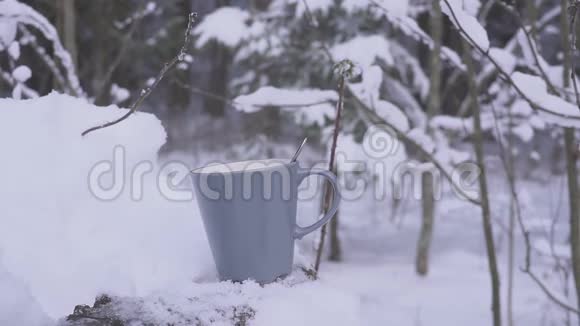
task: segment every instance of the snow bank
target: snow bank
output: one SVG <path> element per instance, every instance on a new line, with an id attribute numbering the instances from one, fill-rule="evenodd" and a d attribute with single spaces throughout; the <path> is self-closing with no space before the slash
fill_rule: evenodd
<path id="1" fill-rule="evenodd" d="M 2 289 L 0 296 L 0 325 L 14 325 L 37 326 L 44 326 L 50 323 L 50 319 L 43 311 L 41 307 L 32 295 L 29 290 L 23 282 L 19 280 L 7 271 L 0 264 L 0 289 Z"/>
<path id="2" fill-rule="evenodd" d="M 170 289 L 141 298 L 113 298 L 109 304 L 91 310 L 88 315 L 97 317 L 121 320 L 127 324 L 162 325 L 238 325 L 266 326 L 277 325 L 283 326 L 306 325 L 330 325 L 345 326 L 360 325 L 359 308 L 360 303 L 357 296 L 329 286 L 324 282 L 310 282 L 303 273 L 297 272 L 281 282 L 261 286 L 254 282 L 235 283 L 229 282 L 200 284 L 188 283 L 177 289 Z M 61 323 L 64 326 L 77 325 L 73 323 Z"/>
<path id="3" fill-rule="evenodd" d="M 139 162 L 146 160 L 155 163 L 158 149 L 164 142 L 166 136 L 159 120 L 150 114 L 137 113 L 119 125 L 81 137 L 80 133 L 86 128 L 117 118 L 127 110 L 114 107 L 96 107 L 83 100 L 53 93 L 40 99 L 21 101 L 0 98 L 0 147 L 3 151 L 0 163 L 0 264 L 14 280 L 9 283 L 20 282 L 23 287 L 0 291 L 0 315 L 4 307 L 17 304 L 25 310 L 20 299 L 25 294 L 18 289 L 27 288 L 47 315 L 54 318 L 70 313 L 76 304 L 92 302 L 97 294 L 104 291 L 120 295 L 140 295 L 163 287 L 168 283 L 208 275 L 213 267 L 200 221 L 196 218 L 197 210 L 192 202 L 170 202 L 159 195 L 154 177 L 144 178 L 143 201 L 131 200 L 128 181 L 132 168 Z M 113 201 L 102 201 L 93 196 L 87 184 L 87 179 L 92 166 L 103 160 L 112 160 L 115 146 L 122 146 L 125 150 L 126 161 L 122 170 L 127 183 L 120 196 Z M 105 187 L 111 178 L 106 174 L 102 179 Z M 0 285 L 5 278 L 0 270 Z M 27 309 L 35 306 L 31 301 Z"/>
<path id="4" fill-rule="evenodd" d="M 142 200 L 131 200 L 130 173 L 139 163 L 150 161 L 155 168 L 158 148 L 164 143 L 166 135 L 159 121 L 152 114 L 136 113 L 121 124 L 80 137 L 81 132 L 88 127 L 117 118 L 127 111 L 116 107 L 96 107 L 83 100 L 53 93 L 45 97 L 23 101 L 0 99 L 0 147 L 4 158 L 0 163 L 0 290 L 0 325 L 46 326 L 72 313 L 75 305 L 93 303 L 96 296 L 104 293 L 119 299 L 124 318 L 135 316 L 160 324 L 182 321 L 187 318 L 224 325 L 229 324 L 226 312 L 238 307 L 248 307 L 252 312 L 252 325 L 311 325 L 331 322 L 335 325 L 357 325 L 359 300 L 357 296 L 320 282 L 311 282 L 299 270 L 282 282 L 262 287 L 252 282 L 241 284 L 218 282 L 205 234 L 193 200 L 171 201 L 163 197 L 158 190 L 156 170 L 144 177 Z M 87 184 L 88 173 L 96 163 L 113 160 L 114 148 L 125 148 L 125 163 L 118 174 L 126 180 L 124 191 L 113 200 L 105 201 L 94 197 Z M 312 219 L 315 202 L 300 204 L 300 211 Z M 102 177 L 104 187 L 112 186 L 113 177 Z M 295 262 L 300 262 L 301 256 L 297 255 Z"/>

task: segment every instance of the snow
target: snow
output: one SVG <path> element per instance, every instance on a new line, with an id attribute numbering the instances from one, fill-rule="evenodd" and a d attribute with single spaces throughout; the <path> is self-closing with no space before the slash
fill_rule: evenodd
<path id="1" fill-rule="evenodd" d="M 380 95 L 380 87 L 382 83 L 383 79 L 383 72 L 381 68 L 375 65 L 363 68 L 361 76 L 362 80 L 361 83 L 350 83 L 349 85 L 351 89 L 357 93 L 357 97 L 367 100 L 369 106 L 373 106 L 369 103 L 371 103 L 378 100 Z"/>
<path id="2" fill-rule="evenodd" d="M 17 81 L 21 83 L 27 82 L 26 81 L 30 78 L 32 74 L 31 69 L 26 66 L 22 65 L 15 68 L 12 73 L 13 78 Z"/>
<path id="3" fill-rule="evenodd" d="M 378 35 L 371 35 L 369 36 L 358 36 L 343 43 L 333 46 L 330 50 L 331 53 L 335 62 L 338 62 L 347 59 L 351 60 L 358 64 L 364 68 L 372 65 L 377 58 L 383 60 L 385 64 L 390 65 L 394 64 L 394 60 L 390 54 L 389 42 L 385 37 Z"/>
<path id="4" fill-rule="evenodd" d="M 490 44 L 486 30 L 482 26 L 473 15 L 473 3 L 479 1 L 468 1 L 467 3 L 472 5 L 465 6 L 463 0 L 442 0 L 441 3 L 442 12 L 447 16 L 458 30 L 464 30 L 473 41 L 478 46 L 485 51 L 489 49 Z"/>
<path id="5" fill-rule="evenodd" d="M 478 13 L 481 6 L 481 4 L 480 0 L 462 0 L 462 4 L 464 9 L 466 13 L 472 16 L 477 16 Z"/>
<path id="6" fill-rule="evenodd" d="M 69 313 L 76 304 L 92 302 L 95 296 L 105 290 L 120 295 L 139 295 L 178 280 L 188 280 L 211 266 L 211 260 L 200 221 L 190 217 L 195 208 L 190 202 L 171 202 L 162 197 L 157 190 L 157 181 L 152 177 L 144 179 L 145 194 L 143 201 L 131 200 L 129 182 L 115 201 L 104 201 L 96 198 L 87 185 L 88 173 L 96 163 L 113 158 L 113 149 L 117 146 L 125 147 L 125 164 L 120 177 L 129 180 L 132 169 L 137 163 L 147 161 L 156 162 L 157 150 L 165 141 L 165 133 L 159 120 L 150 114 L 137 113 L 120 125 L 81 138 L 80 133 L 86 128 L 115 119 L 125 113 L 125 109 L 95 107 L 83 100 L 54 93 L 34 100 L 19 101 L 8 99 L 0 99 L 0 144 L 5 158 L 0 163 L 2 210 L 0 217 L 0 264 L 18 282 L 24 284 L 48 316 L 55 319 Z M 0 291 L 0 302 L 18 304 L 22 296 Z M 110 173 L 102 177 L 105 187 L 110 181 Z"/>
<path id="7" fill-rule="evenodd" d="M 410 123 L 404 113 L 395 105 L 388 101 L 380 99 L 380 90 L 383 80 L 383 71 L 378 65 L 373 65 L 368 67 L 364 66 L 362 73 L 362 79 L 360 83 L 349 83 L 350 90 L 366 105 L 375 111 L 377 115 L 396 128 L 403 132 L 408 132 Z"/>
<path id="8" fill-rule="evenodd" d="M 529 142 L 533 139 L 534 133 L 534 131 L 532 127 L 529 123 L 525 122 L 516 126 L 512 129 L 513 133 L 524 142 Z"/>
<path id="9" fill-rule="evenodd" d="M 385 0 L 376 0 L 372 1 L 366 1 L 366 2 L 377 5 L 389 12 L 389 14 L 396 16 L 404 16 L 408 13 L 409 7 L 409 0 L 401 0 L 397 1 Z M 351 0 L 347 2 L 357 2 L 357 0 Z"/>
<path id="10" fill-rule="evenodd" d="M 195 43 L 196 48 L 203 48 L 209 41 L 214 40 L 228 47 L 233 48 L 238 46 L 241 42 L 247 36 L 249 28 L 246 23 L 250 16 L 248 12 L 236 7 L 222 7 L 203 17 L 203 20 L 193 29 L 193 34 L 197 36 Z M 227 21 L 227 26 L 223 24 Z"/>
<path id="11" fill-rule="evenodd" d="M 383 93 L 386 89 L 386 95 L 383 95 L 393 104 L 402 109 L 408 118 L 412 126 L 423 126 L 426 124 L 427 118 L 422 106 L 414 95 L 409 90 L 407 86 L 403 85 L 400 81 L 385 74 L 383 77 Z"/>
<path id="12" fill-rule="evenodd" d="M 428 153 L 432 153 L 434 152 L 436 147 L 435 144 L 429 135 L 428 136 L 422 128 L 414 128 L 409 133 L 408 131 L 407 136 L 422 148 Z"/>
<path id="13" fill-rule="evenodd" d="M 268 106 L 279 107 L 293 115 L 297 123 L 305 125 L 315 124 L 321 127 L 324 126 L 327 119 L 333 119 L 335 112 L 335 103 L 338 99 L 337 92 L 330 90 L 306 89 L 283 89 L 267 86 L 259 89 L 252 93 L 236 97 L 233 101 L 236 109 L 246 113 L 256 112 Z"/>
<path id="14" fill-rule="evenodd" d="M 341 213 L 345 261 L 338 264 L 323 262 L 319 281 L 310 281 L 299 269 L 311 263 L 313 235 L 298 242 L 294 271 L 287 279 L 271 284 L 218 282 L 195 199 L 170 200 L 161 194 L 159 185 L 167 184 L 171 169 L 162 172 L 165 162 L 158 162 L 157 151 L 165 141 L 166 134 L 158 119 L 147 113 L 136 113 L 121 124 L 81 137 L 80 133 L 86 128 L 118 117 L 128 111 L 114 107 L 97 107 L 84 100 L 54 93 L 37 99 L 21 101 L 0 99 L 0 143 L 5 159 L 0 161 L 2 212 L 0 225 L 0 325 L 46 326 L 70 313 L 76 304 L 91 304 L 97 295 L 104 292 L 121 298 L 123 314 L 146 319 L 154 324 L 176 323 L 190 317 L 220 325 L 232 325 L 230 312 L 235 307 L 246 307 L 256 312 L 249 325 L 416 325 L 428 322 L 438 325 L 490 325 L 488 274 L 478 208 L 448 194 L 440 207 L 443 220 L 435 230 L 429 277 L 422 278 L 415 276 L 413 255 L 420 219 L 420 204 L 413 202 L 401 212 L 399 225 L 390 224 L 386 217 L 394 215 L 390 201 L 378 200 L 369 193 L 354 199 L 347 194 Z M 514 311 L 517 324 L 537 325 L 544 310 L 551 307 L 544 295 L 524 274 L 516 272 Z M 98 199 L 87 185 L 88 175 L 96 163 L 113 160 L 116 148 L 123 148 L 125 159 L 117 172 L 126 185 L 114 200 Z M 351 136 L 340 135 L 339 148 L 343 153 L 358 149 L 357 158 L 387 169 L 387 174 L 377 174 L 380 184 L 391 179 L 389 173 L 406 159 L 404 148 L 389 147 L 383 154 L 388 156 L 369 159 L 369 148 L 358 145 Z M 301 225 L 310 222 L 320 201 L 316 199 L 299 203 L 298 212 Z M 141 187 L 133 185 L 135 168 L 148 162 L 154 166 L 153 173 L 145 175 Z M 414 129 L 408 135 L 425 147 L 434 146 L 421 129 Z M 108 174 L 103 177 L 104 187 L 116 185 L 114 176 Z M 535 185 L 534 197 L 545 190 L 545 184 Z M 133 192 L 140 188 L 144 197 L 135 199 Z M 265 103 L 279 99 L 257 96 Z M 457 310 L 456 299 L 461 298 L 462 309 Z M 491 196 L 507 196 L 495 190 Z M 500 250 L 499 264 L 506 261 Z M 323 96 L 336 99 L 336 93 Z"/>
<path id="15" fill-rule="evenodd" d="M 537 114 L 530 116 L 529 122 L 532 127 L 539 130 L 542 130 L 546 128 L 546 121 L 543 119 Z"/>
<path id="16" fill-rule="evenodd" d="M 523 117 L 527 117 L 531 115 L 533 112 L 533 110 L 527 101 L 520 99 L 518 99 L 512 104 L 511 109 L 511 113 L 514 115 L 518 115 Z"/>
<path id="17" fill-rule="evenodd" d="M 45 326 L 49 324 L 50 320 L 29 290 L 23 282 L 10 273 L 0 263 L 0 287 L 2 290 L 2 294 L 0 294 L 0 325 L 14 325 L 37 326 Z M 1 253 L 0 260 L 1 262 Z"/>
<path id="18" fill-rule="evenodd" d="M 447 47 L 443 46 L 441 50 L 443 57 L 457 67 L 462 70 L 465 70 L 465 67 L 461 59 L 457 53 L 451 49 Z"/>
<path id="19" fill-rule="evenodd" d="M 336 102 L 338 99 L 338 94 L 332 90 L 306 89 L 284 89 L 268 86 L 259 89 L 252 93 L 236 97 L 233 101 L 237 109 L 243 112 L 249 113 L 258 111 L 267 106 L 284 107 L 310 107 L 311 110 L 315 111 L 318 109 L 327 110 L 327 107 L 320 105 L 326 102 Z"/>
<path id="20" fill-rule="evenodd" d="M 309 11 L 313 13 L 316 12 L 325 12 L 334 5 L 334 0 L 316 0 L 310 1 L 296 0 L 288 1 L 288 3 L 294 3 L 296 6 L 296 15 L 299 16 L 305 15 Z"/>
<path id="21" fill-rule="evenodd" d="M 128 89 L 121 87 L 114 83 L 111 86 L 111 88 L 110 93 L 114 103 L 119 104 L 125 101 L 130 98 L 130 93 Z"/>
<path id="22" fill-rule="evenodd" d="M 537 111 L 546 122 L 555 124 L 566 127 L 580 126 L 580 110 L 574 105 L 557 96 L 548 93 L 546 84 L 544 80 L 537 76 L 527 74 L 519 72 L 515 72 L 512 76 L 514 82 L 531 101 L 548 111 Z"/>
<path id="23" fill-rule="evenodd" d="M 323 103 L 306 107 L 290 108 L 285 110 L 292 113 L 296 122 L 301 125 L 306 126 L 316 125 L 319 127 L 324 127 L 328 121 L 332 121 L 336 114 L 336 109 L 334 104 L 328 103 Z"/>
<path id="24" fill-rule="evenodd" d="M 489 55 L 496 61 L 502 70 L 508 74 L 510 74 L 514 71 L 516 64 L 516 58 L 510 52 L 503 49 L 492 47 L 489 51 Z"/>
<path id="25" fill-rule="evenodd" d="M 375 102 L 374 108 L 377 114 L 387 122 L 399 130 L 403 132 L 409 131 L 410 127 L 409 121 L 406 116 L 398 107 L 391 103 L 383 100 L 379 100 Z"/>
<path id="26" fill-rule="evenodd" d="M 551 257 L 551 256 L 555 256 L 560 258 L 571 259 L 571 253 L 570 249 L 567 245 L 557 244 L 550 244 L 548 240 L 544 239 L 539 239 L 534 241 L 532 245 L 533 248 L 543 255 Z"/>
<path id="27" fill-rule="evenodd" d="M 17 22 L 15 19 L 11 18 L 7 15 L 0 14 L 0 51 L 4 50 L 15 40 L 17 28 Z M 4 1 L 8 3 L 10 1 Z"/>
<path id="28" fill-rule="evenodd" d="M 18 60 L 20 56 L 20 44 L 17 42 L 12 42 L 8 48 L 8 52 L 10 56 L 13 60 Z"/>
<path id="29" fill-rule="evenodd" d="M 409 0 L 399 0 L 395 1 L 389 0 L 344 0 L 340 2 L 340 7 L 350 13 L 360 10 L 364 10 L 370 6 L 379 6 L 381 11 L 387 11 L 390 15 L 403 16 L 407 14 L 409 5 Z M 333 0 L 291 0 L 287 3 L 296 3 L 296 15 L 301 16 L 305 14 L 308 8 L 312 12 L 318 12 L 327 13 L 330 8 L 334 6 L 337 2 Z"/>
<path id="30" fill-rule="evenodd" d="M 455 131 L 460 132 L 470 127 L 465 123 L 465 119 L 460 118 L 451 116 L 441 115 L 437 115 L 430 120 L 430 126 L 433 128 L 437 128 Z"/>

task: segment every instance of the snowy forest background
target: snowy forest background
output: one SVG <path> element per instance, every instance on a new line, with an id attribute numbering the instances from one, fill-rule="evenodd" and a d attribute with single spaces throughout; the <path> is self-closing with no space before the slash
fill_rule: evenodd
<path id="1" fill-rule="evenodd" d="M 580 214 L 578 180 L 580 97 L 578 86 L 578 2 L 574 0 L 203 0 L 127 1 L 0 0 L 0 325 L 273 325 L 576 325 L 580 323 Z M 218 282 L 194 198 L 188 193 L 187 171 L 210 162 L 290 157 L 304 136 L 309 138 L 301 165 L 327 167 L 334 133 L 338 132 L 337 158 L 333 168 L 340 177 L 344 199 L 336 218 L 323 230 L 298 241 L 294 272 L 288 278 L 270 285 Z M 118 145 L 124 149 L 123 182 L 128 183 L 106 201 L 89 189 L 90 171 L 99 162 L 112 159 Z M 299 204 L 299 224 L 312 222 L 324 199 L 318 195 Z M 128 182 L 134 167 L 146 161 L 151 166 L 138 195 Z M 180 190 L 180 198 L 166 198 L 160 189 Z M 112 126 L 98 127 L 126 115 Z M 478 172 L 466 181 L 463 172 Z"/>

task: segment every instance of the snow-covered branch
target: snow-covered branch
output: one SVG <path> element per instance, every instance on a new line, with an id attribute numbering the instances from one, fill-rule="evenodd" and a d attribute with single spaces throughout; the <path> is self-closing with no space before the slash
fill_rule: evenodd
<path id="1" fill-rule="evenodd" d="M 34 28 L 40 32 L 53 46 L 54 56 L 58 58 L 64 70 L 72 95 L 79 96 L 84 96 L 85 94 L 81 87 L 73 62 L 68 52 L 63 46 L 61 42 L 56 29 L 47 19 L 29 6 L 14 0 L 5 0 L 0 2 L 0 18 L 6 26 L 3 26 L 4 30 L 0 31 L 3 36 L 5 43 L 10 44 L 14 38 L 16 29 L 19 24 L 23 24 Z M 8 30 L 13 39 L 6 43 Z"/>
<path id="2" fill-rule="evenodd" d="M 450 0 L 442 0 L 442 7 L 447 9 L 443 10 L 449 17 L 465 39 L 481 54 L 485 56 L 495 67 L 503 79 L 511 85 L 521 97 L 528 101 L 533 108 L 541 112 L 543 116 L 548 122 L 567 127 L 580 127 L 580 112 L 574 108 L 574 106 L 559 98 L 548 93 L 545 82 L 539 77 L 517 72 L 512 75 L 505 71 L 502 66 L 494 57 L 490 55 L 489 46 L 489 41 L 487 41 L 487 34 L 481 25 L 472 17 L 468 15 L 455 4 L 451 5 Z M 480 35 L 482 32 L 486 34 L 485 38 Z"/>

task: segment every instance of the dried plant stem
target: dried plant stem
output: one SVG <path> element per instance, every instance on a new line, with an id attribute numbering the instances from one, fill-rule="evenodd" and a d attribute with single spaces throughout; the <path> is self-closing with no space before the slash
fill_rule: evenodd
<path id="1" fill-rule="evenodd" d="M 340 121 L 343 104 L 345 89 L 345 77 L 340 75 L 339 84 L 339 98 L 337 103 L 335 123 L 334 122 L 333 138 L 330 155 L 328 170 L 333 171 L 334 164 L 337 144 L 340 127 Z M 322 228 L 320 235 L 320 239 L 317 250 L 314 268 L 314 278 L 316 278 L 319 270 L 326 234 L 326 224 Z M 331 189 L 328 183 L 326 183 L 324 194 L 325 198 L 324 202 L 323 211 L 326 212 L 330 206 L 330 202 L 332 197 Z"/>

